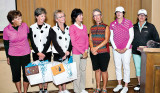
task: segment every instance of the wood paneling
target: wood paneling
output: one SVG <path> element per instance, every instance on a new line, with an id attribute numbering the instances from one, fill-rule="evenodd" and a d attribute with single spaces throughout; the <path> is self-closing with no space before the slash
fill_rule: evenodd
<path id="1" fill-rule="evenodd" d="M 151 23 L 153 23 L 154 24 L 156 28 L 160 35 L 160 25 L 159 27 L 160 23 L 160 19 L 159 17 L 160 15 L 160 11 L 159 13 L 160 9 L 159 7 L 160 1 L 160 0 L 152 0 L 152 18 Z"/>
<path id="2" fill-rule="evenodd" d="M 142 8 L 147 10 L 148 21 L 151 22 L 152 18 L 152 1 L 154 0 L 142 0 Z"/>
<path id="3" fill-rule="evenodd" d="M 71 19 L 70 14 L 71 16 L 71 11 L 75 8 L 81 8 L 83 12 L 84 18 L 83 24 L 84 24 L 87 26 L 88 32 L 90 28 L 93 25 L 92 12 L 93 9 L 98 8 L 101 10 L 102 10 L 103 18 L 103 22 L 109 25 L 114 20 L 115 14 L 114 16 L 115 8 L 118 6 L 122 6 L 125 8 L 126 12 L 126 13 L 125 17 L 133 22 L 133 25 L 136 21 L 137 17 L 137 12 L 141 7 L 141 0 L 17 0 L 17 9 L 21 11 L 23 15 L 23 21 L 27 23 L 28 25 L 29 26 L 35 22 L 34 14 L 34 10 L 39 7 L 42 7 L 46 9 L 47 11 L 47 20 L 46 22 L 52 26 L 55 25 L 54 19 L 53 16 L 53 12 L 58 9 L 60 9 L 64 11 L 66 15 L 66 23 L 67 25 L 71 25 Z"/>
<path id="4" fill-rule="evenodd" d="M 154 74 L 155 72 L 154 79 L 154 89 L 153 93 L 160 93 L 160 87 L 159 89 L 160 83 L 160 65 L 158 66 L 154 66 Z"/>

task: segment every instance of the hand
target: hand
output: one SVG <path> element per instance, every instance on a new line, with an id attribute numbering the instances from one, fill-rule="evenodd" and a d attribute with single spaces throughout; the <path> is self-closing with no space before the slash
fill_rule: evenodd
<path id="1" fill-rule="evenodd" d="M 62 60 L 65 60 L 66 59 L 66 55 L 62 57 Z"/>
<path id="2" fill-rule="evenodd" d="M 128 49 L 126 48 L 125 48 L 121 50 L 121 53 L 126 53 L 124 52 Z"/>
<path id="3" fill-rule="evenodd" d="M 99 47 L 95 47 L 91 48 L 92 55 L 93 54 L 95 53 L 93 52 L 97 52 L 98 48 Z"/>
<path id="4" fill-rule="evenodd" d="M 119 49 L 114 49 L 119 53 L 121 53 L 121 50 Z"/>
<path id="5" fill-rule="evenodd" d="M 71 53 L 69 51 L 66 51 L 65 55 L 67 56 Z"/>
<path id="6" fill-rule="evenodd" d="M 8 56 L 7 60 L 7 64 L 10 65 L 10 60 Z"/>
<path id="7" fill-rule="evenodd" d="M 43 60 L 45 57 L 45 55 L 44 54 L 39 52 L 39 53 L 36 54 L 39 56 L 39 60 Z"/>
<path id="8" fill-rule="evenodd" d="M 94 52 L 93 55 L 97 55 L 98 53 L 99 52 Z"/>
<path id="9" fill-rule="evenodd" d="M 88 54 L 86 50 L 83 54 L 82 58 L 85 59 L 88 57 Z"/>

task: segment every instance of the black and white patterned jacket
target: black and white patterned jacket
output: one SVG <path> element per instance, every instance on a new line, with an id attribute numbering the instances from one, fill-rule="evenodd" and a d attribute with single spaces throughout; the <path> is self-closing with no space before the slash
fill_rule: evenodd
<path id="1" fill-rule="evenodd" d="M 56 22 L 56 26 L 53 27 L 53 29 L 55 32 L 57 36 L 55 37 L 57 37 L 57 41 L 59 45 L 62 49 L 64 53 L 68 50 L 70 43 L 71 38 L 70 40 L 69 30 L 69 26 L 65 25 L 65 30 L 63 31 L 61 30 L 57 23 Z M 58 53 L 54 47 L 53 45 L 52 47 L 52 52 L 54 53 Z"/>
<path id="2" fill-rule="evenodd" d="M 49 34 L 49 33 L 52 29 L 50 25 L 46 23 L 45 23 L 40 27 L 38 26 L 41 26 L 36 23 L 30 26 L 30 39 L 32 48 L 32 52 L 35 53 L 41 52 L 45 54 L 47 52 L 51 52 L 52 51 L 51 48 L 51 44 L 47 50 L 44 49 L 45 44 L 46 45 Z"/>
<path id="3" fill-rule="evenodd" d="M 49 37 L 47 38 L 47 42 L 44 48 L 44 50 L 48 49 L 49 46 L 52 40 L 53 48 L 52 46 L 53 50 L 52 48 L 53 51 L 52 51 L 54 54 L 54 59 L 56 54 L 57 58 L 56 56 L 57 59 L 64 57 L 62 56 L 65 56 L 65 52 L 67 51 L 71 52 L 72 48 L 70 37 L 69 32 L 69 27 L 65 25 L 64 24 L 65 30 L 66 31 L 61 31 L 61 30 L 57 24 L 55 24 L 57 25 L 53 27 L 49 33 Z"/>

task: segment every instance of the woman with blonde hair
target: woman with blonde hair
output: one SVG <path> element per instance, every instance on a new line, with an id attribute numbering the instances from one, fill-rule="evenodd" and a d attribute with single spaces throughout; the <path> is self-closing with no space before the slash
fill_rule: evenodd
<path id="1" fill-rule="evenodd" d="M 47 38 L 47 42 L 45 46 L 44 45 L 44 49 L 48 49 L 50 44 L 51 44 L 51 40 L 53 45 L 52 47 L 52 51 L 54 56 L 53 57 L 53 61 L 65 63 L 69 62 L 68 61 L 69 56 L 70 58 L 70 53 L 72 49 L 72 48 L 69 32 L 69 25 L 68 27 L 65 23 L 65 13 L 61 10 L 56 10 L 54 13 L 54 18 L 56 22 L 56 24 L 49 33 L 49 36 Z M 64 83 L 65 84 L 58 85 L 59 91 L 58 93 L 70 93 L 66 88 L 66 84 Z"/>
<path id="2" fill-rule="evenodd" d="M 56 24 L 53 28 L 54 33 L 55 32 L 54 36 L 52 34 L 52 37 L 57 37 L 56 38 L 56 40 L 58 44 L 61 48 L 63 51 L 62 51 L 65 55 L 64 57 L 66 58 L 62 58 L 62 57 L 58 51 L 57 52 L 54 45 L 52 48 L 54 50 L 52 50 L 54 57 L 54 61 L 62 62 L 66 62 L 67 64 L 68 60 L 68 59 L 70 56 L 71 51 L 72 47 L 69 33 L 69 26 L 68 26 L 64 23 L 66 22 L 65 18 L 65 14 L 64 12 L 60 10 L 56 10 L 54 13 L 54 18 L 56 22 Z M 65 84 L 58 85 L 59 91 L 58 93 L 70 93 L 66 88 L 66 84 L 64 83 Z"/>

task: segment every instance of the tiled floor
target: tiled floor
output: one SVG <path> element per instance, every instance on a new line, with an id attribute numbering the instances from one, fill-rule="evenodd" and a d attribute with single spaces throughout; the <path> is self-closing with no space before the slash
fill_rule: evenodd
<path id="1" fill-rule="evenodd" d="M 135 79 L 131 79 L 131 83 L 130 81 L 128 88 L 129 86 L 129 90 L 128 93 L 139 93 L 141 92 L 134 91 L 133 87 L 134 89 L 134 85 L 135 87 L 137 83 L 137 79 L 133 78 Z M 113 88 L 117 85 L 117 81 L 113 80 L 115 81 L 108 81 L 107 87 L 107 91 L 109 91 L 106 93 L 114 93 L 113 90 Z M 94 89 L 86 89 L 89 93 L 93 93 Z M 58 91 L 49 91 L 49 93 L 58 93 Z M 32 93 L 40 93 L 37 91 L 33 92 L 29 92 Z M 72 93 L 74 93 L 73 90 L 68 90 Z M 117 92 L 115 93 L 120 93 L 121 92 Z M 101 85 L 102 87 L 102 83 L 101 81 Z M 123 84 L 124 86 L 124 83 Z"/>

